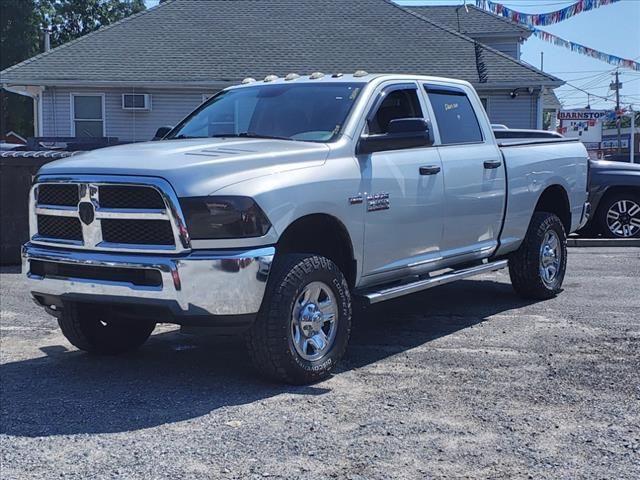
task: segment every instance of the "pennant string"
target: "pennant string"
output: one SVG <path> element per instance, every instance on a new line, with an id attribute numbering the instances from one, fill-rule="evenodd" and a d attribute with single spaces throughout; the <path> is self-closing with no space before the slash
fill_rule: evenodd
<path id="1" fill-rule="evenodd" d="M 590 48 L 586 46 L 569 41 L 548 32 L 533 28 L 533 33 L 537 38 L 555 45 L 569 49 L 574 52 L 597 59 L 616 66 L 627 68 L 637 71 L 640 71 L 640 63 L 634 60 L 626 59 Z"/>
<path id="2" fill-rule="evenodd" d="M 519 24 L 525 25 L 531 28 L 535 36 L 554 45 L 566 48 L 574 52 L 594 58 L 619 67 L 629 68 L 636 71 L 640 71 L 640 63 L 603 52 L 569 41 L 535 27 L 550 25 L 561 22 L 578 14 L 621 1 L 619 0 L 580 0 L 565 8 L 551 12 L 540 14 L 527 14 L 510 9 L 499 3 L 488 0 L 476 0 L 476 6 Z"/>
<path id="3" fill-rule="evenodd" d="M 546 26 L 558 23 L 581 13 L 619 2 L 620 0 L 579 0 L 575 3 L 567 7 L 551 12 L 539 14 L 530 14 L 521 12 L 508 8 L 501 4 L 488 0 L 476 0 L 476 7 L 487 10 L 516 22 L 530 27 L 541 26 Z"/>

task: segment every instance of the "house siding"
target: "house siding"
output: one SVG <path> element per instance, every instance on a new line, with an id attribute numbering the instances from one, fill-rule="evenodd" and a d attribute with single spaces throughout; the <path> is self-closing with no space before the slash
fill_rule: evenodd
<path id="1" fill-rule="evenodd" d="M 516 128 L 533 129 L 537 128 L 537 94 L 530 95 L 519 92 L 517 98 L 511 98 L 508 92 L 484 94 L 480 90 L 479 95 L 484 98 L 488 98 L 488 104 L 487 113 L 492 123 L 503 124 L 510 128 Z"/>
<path id="2" fill-rule="evenodd" d="M 71 105 L 71 97 L 72 93 L 105 94 L 105 131 L 107 137 L 115 137 L 122 141 L 129 142 L 151 140 L 159 126 L 174 126 L 201 103 L 204 95 L 209 95 L 214 92 L 155 90 L 147 90 L 137 89 L 134 93 L 151 93 L 151 111 L 135 112 L 122 110 L 121 97 L 123 93 L 133 93 L 126 89 L 94 89 L 48 88 L 43 95 L 43 116 L 44 136 L 54 136 L 61 137 L 72 136 Z M 511 128 L 537 128 L 537 96 L 522 92 L 515 98 L 511 98 L 508 91 L 496 91 L 484 92 L 479 89 L 479 95 L 483 98 L 487 98 L 487 112 L 492 123 L 504 124 Z"/>
<path id="3" fill-rule="evenodd" d="M 519 44 L 517 41 L 499 41 L 483 41 L 486 45 L 514 58 L 519 59 L 520 55 Z"/>
<path id="4" fill-rule="evenodd" d="M 122 141 L 144 141 L 152 139 L 157 129 L 162 126 L 175 125 L 198 106 L 202 103 L 203 95 L 209 95 L 213 92 L 142 89 L 91 89 L 69 88 L 47 88 L 43 94 L 43 114 L 44 136 L 72 136 L 71 101 L 71 94 L 105 94 L 105 110 L 104 115 L 106 136 L 115 137 Z M 122 109 L 122 93 L 146 93 L 151 95 L 151 111 L 127 111 Z"/>

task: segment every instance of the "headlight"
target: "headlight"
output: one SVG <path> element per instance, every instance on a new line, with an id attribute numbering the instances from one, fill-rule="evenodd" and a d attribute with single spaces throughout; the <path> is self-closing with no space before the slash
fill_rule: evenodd
<path id="1" fill-rule="evenodd" d="M 251 198 L 235 196 L 215 196 L 211 197 L 191 197 L 179 199 L 185 217 L 188 230 L 191 239 L 217 239 L 251 237 L 259 237 L 265 235 L 271 226 L 263 211 Z"/>

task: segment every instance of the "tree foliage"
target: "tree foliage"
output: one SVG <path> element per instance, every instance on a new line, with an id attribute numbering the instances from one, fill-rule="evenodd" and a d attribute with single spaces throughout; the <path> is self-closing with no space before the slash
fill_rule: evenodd
<path id="1" fill-rule="evenodd" d="M 43 50 L 44 41 L 43 28 L 51 27 L 51 48 L 55 47 L 146 9 L 143 0 L 0 0 L 0 71 L 33 56 Z M 0 137 L 9 131 L 13 130 L 20 134 L 30 136 L 33 131 L 33 108 L 31 99 L 0 90 Z"/>
<path id="2" fill-rule="evenodd" d="M 42 24 L 51 26 L 51 40 L 52 48 L 96 30 L 103 26 L 113 23 L 133 14 L 141 12 L 145 9 L 144 0 L 38 0 L 38 11 Z"/>

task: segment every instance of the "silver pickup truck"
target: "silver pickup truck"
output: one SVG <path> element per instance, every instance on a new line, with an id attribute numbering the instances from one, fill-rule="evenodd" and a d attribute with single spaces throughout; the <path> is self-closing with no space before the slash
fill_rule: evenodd
<path id="1" fill-rule="evenodd" d="M 567 262 L 566 235 L 580 228 L 587 220 L 587 154 L 581 143 L 557 138 L 497 142 L 477 94 L 468 82 L 414 75 L 375 75 L 359 72 L 352 75 L 268 76 L 263 82 L 249 79 L 214 96 L 158 141 L 102 149 L 45 165 L 36 177 L 30 197 L 31 239 L 23 248 L 24 270 L 33 300 L 57 318 L 63 333 L 73 345 L 88 352 L 110 354 L 132 350 L 145 342 L 158 322 L 176 323 L 186 331 L 243 332 L 255 367 L 272 378 L 291 383 L 311 383 L 327 376 L 346 350 L 351 327 L 352 303 L 371 304 L 508 266 L 515 292 L 528 298 L 547 299 L 560 293 Z"/>

